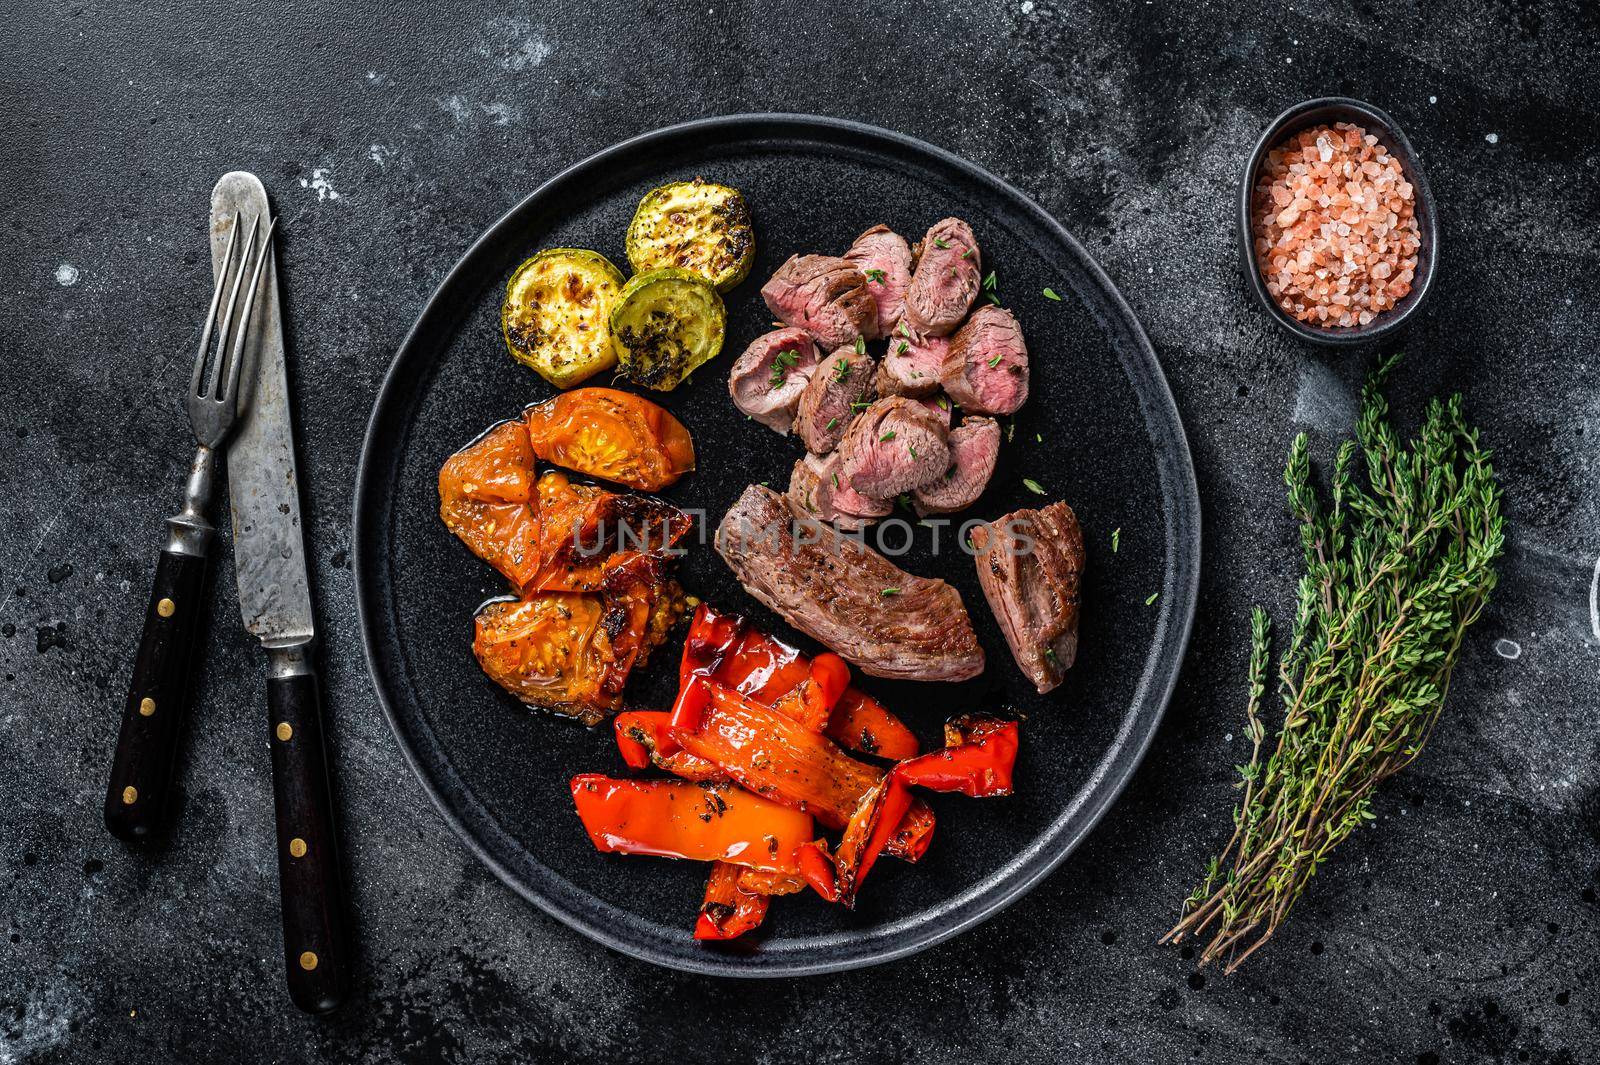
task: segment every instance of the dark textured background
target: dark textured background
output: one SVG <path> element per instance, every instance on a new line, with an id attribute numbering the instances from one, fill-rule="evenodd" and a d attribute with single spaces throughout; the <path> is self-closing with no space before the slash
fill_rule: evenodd
<path id="1" fill-rule="evenodd" d="M 345 4 L 12 6 L 0 45 L 0 231 L 4 252 L 0 585 L 5 741 L 0 748 L 0 1061 L 974 1060 L 1595 1061 L 1600 858 L 1593 580 L 1599 543 L 1600 331 L 1600 58 L 1593 5 L 1496 2 L 1271 7 L 1245 3 L 852 4 L 831 15 L 746 4 L 490 6 L 467 1 L 364 16 Z M 759 985 L 709 982 L 651 969 L 600 949 L 529 908 L 464 853 L 407 771 L 366 683 L 352 605 L 349 499 L 366 409 L 408 321 L 475 233 L 556 169 L 626 135 L 695 115 L 759 109 L 813 110 L 894 127 L 971 157 L 1034 195 L 1095 250 L 1153 335 L 1186 421 L 1204 496 L 1206 571 L 1195 639 L 1168 722 L 1131 789 L 1082 850 L 1031 896 L 984 927 L 909 961 L 838 977 Z M 1361 96 L 1391 111 L 1416 142 L 1441 205 L 1441 281 L 1408 336 L 1396 403 L 1408 413 L 1431 391 L 1459 387 L 1498 455 L 1513 533 L 1500 594 L 1467 643 L 1448 711 L 1425 757 L 1379 797 L 1380 826 L 1345 845 L 1274 945 L 1229 979 L 1154 943 L 1226 827 L 1232 763 L 1246 756 L 1238 727 L 1247 608 L 1260 599 L 1282 613 L 1295 574 L 1277 474 L 1290 435 L 1307 428 L 1325 448 L 1348 423 L 1365 359 L 1293 347 L 1248 302 L 1235 267 L 1231 201 L 1241 154 L 1282 106 L 1329 91 Z M 174 840 L 161 855 L 130 854 L 101 830 L 98 805 L 162 518 L 174 508 L 187 449 L 178 392 L 206 283 L 203 217 L 214 177 L 237 166 L 262 174 L 285 220 L 281 249 L 332 731 L 364 976 L 356 999 L 330 1021 L 296 1016 L 283 995 L 258 651 L 243 638 L 221 580 Z"/>

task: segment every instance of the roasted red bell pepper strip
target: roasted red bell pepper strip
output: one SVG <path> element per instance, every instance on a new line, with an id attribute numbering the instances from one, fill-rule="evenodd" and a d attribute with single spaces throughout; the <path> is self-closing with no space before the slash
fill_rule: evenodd
<path id="1" fill-rule="evenodd" d="M 916 737 L 907 726 L 872 697 L 851 686 L 842 695 L 832 711 L 826 731 L 828 736 L 847 748 L 893 761 L 899 761 L 916 756 L 921 751 Z"/>
<path id="2" fill-rule="evenodd" d="M 735 691 L 693 676 L 688 686 L 704 690 L 694 698 L 706 706 L 694 729 L 671 728 L 672 735 L 686 753 L 715 765 L 751 792 L 810 811 L 827 828 L 845 828 L 862 799 L 883 776 L 883 771 L 852 759 L 824 736 L 810 731 L 798 722 Z M 933 811 L 917 798 L 890 843 L 892 854 L 913 861 L 926 849 L 934 824 Z"/>
<path id="3" fill-rule="evenodd" d="M 745 890 L 741 885 L 741 867 L 721 861 L 713 863 L 704 898 L 694 933 L 696 940 L 732 940 L 758 927 L 767 914 L 768 896 Z"/>
<path id="4" fill-rule="evenodd" d="M 595 846 L 601 851 L 728 862 L 762 870 L 798 874 L 797 847 L 815 836 L 811 815 L 729 786 L 705 785 L 675 780 L 632 781 L 612 779 L 597 773 L 574 776 L 570 787 L 578 814 Z"/>
<path id="5" fill-rule="evenodd" d="M 771 704 L 775 710 L 797 721 L 813 732 L 824 732 L 828 725 L 833 708 L 849 685 L 849 669 L 843 659 L 830 652 L 825 652 L 812 659 L 809 665 L 809 675 L 788 692 L 780 696 Z"/>
<path id="6" fill-rule="evenodd" d="M 771 706 L 810 679 L 825 685 L 842 674 L 846 685 L 842 692 L 827 702 L 832 707 L 825 728 L 830 738 L 850 749 L 896 761 L 915 756 L 919 749 L 914 733 L 875 700 L 848 684 L 849 672 L 842 659 L 822 665 L 822 676 L 816 676 L 815 660 L 808 659 L 798 649 L 761 632 L 739 615 L 726 614 L 703 603 L 694 614 L 680 666 L 680 697 L 691 676 L 701 676 Z M 838 658 L 826 653 L 816 659 Z"/>
<path id="7" fill-rule="evenodd" d="M 1006 796 L 1012 793 L 1014 764 L 1019 748 L 1019 728 L 1016 722 L 993 719 L 969 719 L 964 723 L 947 730 L 947 741 L 953 739 L 958 742 L 941 750 L 902 762 L 895 767 L 892 774 L 907 783 L 940 792 L 957 792 L 976 798 Z"/>
<path id="8" fill-rule="evenodd" d="M 879 770 L 849 758 L 827 738 L 809 730 L 795 720 L 732 689 L 694 677 L 686 687 L 703 691 L 705 708 L 694 728 L 679 726 L 675 714 L 672 734 L 686 752 L 716 764 L 751 792 L 810 811 L 827 827 L 843 828 L 860 799 L 879 779 Z"/>
<path id="9" fill-rule="evenodd" d="M 839 901 L 851 908 L 868 873 L 895 834 L 912 801 L 911 793 L 904 783 L 891 772 L 862 801 L 847 827 L 835 854 Z"/>
<path id="10" fill-rule="evenodd" d="M 839 897 L 836 866 L 833 859 L 829 854 L 824 840 L 818 839 L 801 845 L 797 852 L 800 871 L 807 884 L 828 902 L 837 902 Z"/>
<path id="11" fill-rule="evenodd" d="M 613 723 L 619 751 L 630 768 L 643 769 L 653 765 L 683 779 L 699 782 L 728 780 L 727 774 L 711 763 L 682 751 L 670 734 L 670 715 L 663 711 L 627 711 L 617 715 Z"/>
<path id="12" fill-rule="evenodd" d="M 755 894 L 769 896 L 794 894 L 803 890 L 806 885 L 804 879 L 798 875 L 743 868 L 740 872 L 739 885 L 742 890 Z"/>

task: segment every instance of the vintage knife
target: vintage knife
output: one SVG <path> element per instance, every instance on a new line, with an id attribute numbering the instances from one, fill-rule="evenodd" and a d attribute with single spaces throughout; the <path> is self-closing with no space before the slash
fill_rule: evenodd
<path id="1" fill-rule="evenodd" d="M 292 1000 L 306 1012 L 321 1013 L 335 1008 L 345 996 L 350 976 L 343 899 L 312 647 L 315 637 L 292 434 L 276 264 L 270 256 L 240 382 L 240 423 L 227 451 L 236 579 L 245 629 L 260 640 L 267 653 L 269 727 L 287 980 Z M 268 217 L 269 206 L 264 186 L 252 173 L 232 172 L 222 177 L 212 192 L 210 226 L 213 267 L 219 269 L 235 217 Z"/>

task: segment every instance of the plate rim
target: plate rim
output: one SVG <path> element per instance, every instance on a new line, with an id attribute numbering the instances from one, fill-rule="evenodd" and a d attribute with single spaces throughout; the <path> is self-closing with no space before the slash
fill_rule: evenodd
<path id="1" fill-rule="evenodd" d="M 1131 782 L 1161 726 L 1183 670 L 1198 604 L 1202 551 L 1202 515 L 1193 460 L 1182 418 L 1164 371 L 1144 327 L 1114 282 L 1074 234 L 1027 194 L 981 166 L 919 138 L 848 119 L 798 113 L 754 112 L 699 118 L 640 133 L 603 148 L 559 170 L 504 212 L 475 238 L 427 298 L 390 361 L 373 402 L 357 463 L 352 518 L 351 557 L 362 650 L 369 681 L 406 763 L 440 814 L 470 852 L 523 898 L 563 924 L 624 955 L 677 971 L 723 977 L 770 978 L 825 974 L 867 967 L 910 956 L 969 930 L 1016 902 L 1057 869 L 1094 829 Z M 1143 680 L 1146 714 L 1133 714 L 1097 763 L 1098 775 L 1076 824 L 1061 825 L 1061 815 L 1043 832 L 1031 859 L 989 888 L 934 905 L 923 925 L 895 933 L 896 939 L 870 950 L 835 957 L 748 964 L 747 956 L 711 951 L 678 956 L 616 933 L 536 888 L 504 865 L 450 804 L 410 741 L 378 666 L 377 603 L 378 561 L 368 557 L 368 539 L 385 531 L 370 519 L 377 478 L 374 474 L 382 416 L 413 383 L 400 369 L 413 359 L 423 326 L 487 246 L 543 198 L 583 173 L 657 143 L 697 134 L 712 136 L 765 129 L 765 136 L 845 135 L 921 154 L 1005 195 L 1075 257 L 1108 300 L 1110 312 L 1128 326 L 1151 389 L 1138 400 L 1147 424 L 1168 424 L 1172 446 L 1157 450 L 1156 471 L 1171 474 L 1169 542 L 1162 583 L 1162 606 L 1152 641 L 1152 652 L 1167 652 Z"/>

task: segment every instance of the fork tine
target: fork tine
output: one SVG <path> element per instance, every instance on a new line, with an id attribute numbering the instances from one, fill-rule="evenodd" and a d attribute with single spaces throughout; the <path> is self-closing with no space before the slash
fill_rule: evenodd
<path id="1" fill-rule="evenodd" d="M 226 362 L 226 386 L 218 391 L 218 399 L 229 405 L 236 403 L 237 389 L 243 358 L 243 353 L 252 320 L 254 305 L 259 288 L 260 279 L 271 253 L 271 238 L 277 222 L 274 217 L 269 222 L 256 258 L 247 289 L 245 303 L 241 312 L 233 350 Z M 240 275 L 244 272 L 245 260 L 241 260 Z M 219 383 L 222 376 L 222 366 L 219 366 Z"/>
<path id="2" fill-rule="evenodd" d="M 212 379 L 212 387 L 208 390 L 213 398 L 220 398 L 231 333 L 246 266 L 250 261 L 259 228 L 260 219 L 257 215 L 253 220 L 248 238 L 239 258 L 239 267 L 234 276 L 228 301 L 225 307 L 217 341 L 218 360 Z"/>
<path id="3" fill-rule="evenodd" d="M 223 259 L 214 287 L 214 291 L 202 331 L 191 379 L 190 393 L 199 397 L 212 338 L 212 331 L 221 297 L 231 267 L 233 254 L 237 241 L 241 212 L 236 212 Z"/>

